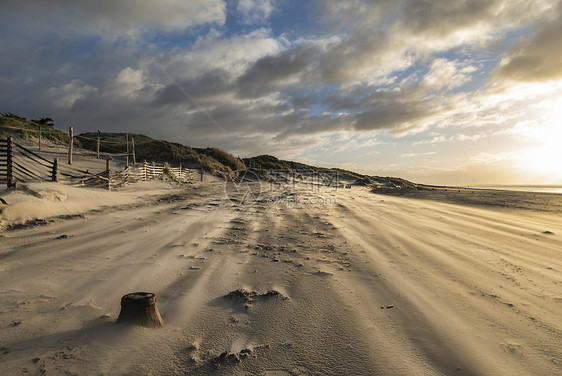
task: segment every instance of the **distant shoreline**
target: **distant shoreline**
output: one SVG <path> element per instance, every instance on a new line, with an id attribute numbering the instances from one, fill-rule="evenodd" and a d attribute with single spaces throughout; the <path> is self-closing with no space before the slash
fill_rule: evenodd
<path id="1" fill-rule="evenodd" d="M 417 189 L 372 189 L 373 193 L 443 202 L 473 206 L 503 208 L 508 209 L 527 210 L 562 214 L 562 194 L 554 192 L 499 189 L 496 185 L 494 188 L 490 187 L 472 187 L 468 188 L 464 187 L 451 187 L 424 185 L 419 185 Z"/>
<path id="2" fill-rule="evenodd" d="M 551 193 L 562 194 L 562 185 L 480 185 L 478 186 L 471 186 L 468 188 L 481 189 L 489 189 L 506 191 L 514 191 L 536 193 Z"/>

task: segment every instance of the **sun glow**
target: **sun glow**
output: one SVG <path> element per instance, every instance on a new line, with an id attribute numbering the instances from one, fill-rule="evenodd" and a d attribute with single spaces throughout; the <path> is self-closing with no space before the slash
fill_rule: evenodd
<path id="1" fill-rule="evenodd" d="M 534 175 L 543 180 L 536 183 L 551 184 L 562 184 L 562 98 L 554 100 L 550 100 L 544 103 L 541 107 L 543 112 L 538 118 L 539 125 L 527 134 L 529 147 L 521 151 L 519 158 L 523 167 L 528 170 L 531 175 Z"/>

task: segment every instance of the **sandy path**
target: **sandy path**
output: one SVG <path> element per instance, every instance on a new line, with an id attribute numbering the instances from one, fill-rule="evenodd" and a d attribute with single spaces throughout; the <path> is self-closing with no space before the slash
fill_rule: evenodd
<path id="1" fill-rule="evenodd" d="M 100 209 L 80 219 L 59 221 L 40 227 L 5 232 L 0 240 L 0 299 L 0 359 L 7 374 L 61 374 L 65 372 L 83 374 L 356 375 L 491 375 L 554 375 L 561 374 L 562 301 L 562 217 L 549 214 L 506 210 L 498 211 L 449 204 L 376 195 L 360 189 L 315 192 L 297 191 L 297 196 L 331 198 L 330 203 L 307 205 L 268 204 L 269 193 L 252 206 L 237 206 L 227 200 L 221 184 L 205 184 L 168 193 L 166 197 L 145 197 L 136 205 Z M 115 325 L 121 295 L 135 291 L 155 291 L 166 326 L 158 330 Z M 248 301 L 224 296 L 239 288 L 257 293 Z M 273 193 L 279 198 L 290 199 L 291 187 Z M 225 350 L 233 355 L 220 357 Z"/>

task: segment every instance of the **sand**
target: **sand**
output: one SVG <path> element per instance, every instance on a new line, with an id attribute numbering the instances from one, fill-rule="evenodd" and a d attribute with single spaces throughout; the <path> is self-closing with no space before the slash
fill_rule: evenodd
<path id="1" fill-rule="evenodd" d="M 58 184 L 31 184 L 26 191 L 1 195 L 10 205 L 3 207 L 0 240 L 0 350 L 1 374 L 165 375 L 562 375 L 562 216 L 553 212 L 492 205 L 482 206 L 376 194 L 363 187 L 315 190 L 303 185 L 283 186 L 264 192 L 252 205 L 241 205 L 226 198 L 223 181 L 206 176 L 206 182 L 187 185 L 152 182 L 132 184 L 117 192 L 68 187 Z M 134 291 L 154 292 L 165 327 L 154 329 L 116 324 L 121 296 Z"/>

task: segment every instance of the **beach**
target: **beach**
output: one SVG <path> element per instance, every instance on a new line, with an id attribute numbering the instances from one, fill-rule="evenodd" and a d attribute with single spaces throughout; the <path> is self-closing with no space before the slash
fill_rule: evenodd
<path id="1" fill-rule="evenodd" d="M 156 375 L 562 375 L 562 218 L 558 210 L 561 195 L 518 193 L 518 198 L 477 190 L 451 198 L 454 192 L 416 191 L 410 195 L 373 194 L 368 187 L 339 188 L 247 183 L 254 195 L 249 203 L 229 196 L 223 180 L 206 176 L 205 181 L 183 184 L 156 181 L 131 184 L 116 192 L 64 186 L 56 183 L 29 184 L 27 190 L 2 195 L 9 205 L 2 206 L 2 231 L 0 235 L 0 360 L 3 374 Z M 122 295 L 139 291 L 155 292 L 164 327 L 154 328 L 116 324 Z"/>

